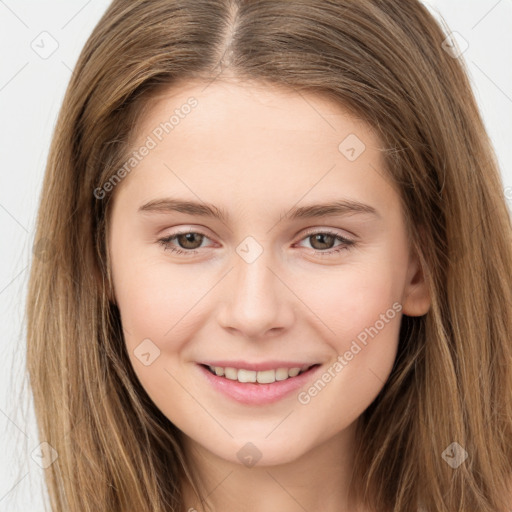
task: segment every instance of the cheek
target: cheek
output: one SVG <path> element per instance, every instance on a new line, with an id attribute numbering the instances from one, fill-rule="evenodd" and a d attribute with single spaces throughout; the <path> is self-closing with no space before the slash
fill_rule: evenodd
<path id="1" fill-rule="evenodd" d="M 113 262 L 116 272 L 114 279 L 116 298 L 121 317 L 127 351 L 133 367 L 143 387 L 156 404 L 168 414 L 169 394 L 181 395 L 182 391 L 172 376 L 184 349 L 199 325 L 201 310 L 201 298 L 214 283 L 210 285 L 200 278 L 190 267 L 170 265 L 166 262 L 159 262 L 146 258 L 127 258 Z M 187 396 L 177 401 L 186 408 Z M 175 411 L 170 417 L 174 418 Z"/>
<path id="2" fill-rule="evenodd" d="M 173 335 L 180 327 L 183 319 L 188 320 L 194 313 L 194 306 L 208 290 L 208 283 L 197 275 L 197 271 L 190 270 L 184 265 L 178 266 L 160 262 L 156 263 L 148 258 L 121 258 L 117 259 L 113 258 L 114 282 L 116 293 L 116 299 L 120 310 L 125 330 L 134 336 L 160 340 Z M 131 338 L 132 343 L 138 340 Z"/>
<path id="3" fill-rule="evenodd" d="M 366 268 L 344 269 L 337 278 L 328 277 L 317 279 L 314 287 L 307 296 L 307 302 L 322 321 L 324 336 L 323 340 L 330 345 L 332 356 L 330 371 L 324 376 L 325 390 L 321 381 L 310 390 L 306 390 L 301 403 L 312 403 L 306 408 L 310 414 L 314 411 L 334 428 L 351 417 L 355 419 L 374 399 L 382 388 L 392 369 L 397 353 L 402 307 L 400 303 L 402 282 L 390 266 L 375 264 Z M 327 418 L 323 417 L 323 411 L 334 411 L 333 407 L 341 412 L 339 416 L 335 414 Z"/>
<path id="4" fill-rule="evenodd" d="M 325 280 L 322 294 L 317 290 L 309 295 L 312 304 L 316 304 L 319 317 L 328 328 L 323 340 L 331 346 L 332 360 L 310 386 L 302 389 L 298 397 L 299 409 L 295 419 L 299 431 L 317 432 L 318 440 L 327 439 L 354 422 L 376 398 L 390 375 L 397 353 L 402 307 L 398 299 L 400 295 L 392 274 L 381 269 L 377 272 L 369 271 L 348 273 L 336 281 Z"/>
<path id="5" fill-rule="evenodd" d="M 304 284 L 298 289 L 297 293 L 321 321 L 326 338 L 330 339 L 332 344 L 340 353 L 345 351 L 353 339 L 364 338 L 365 329 L 369 328 L 377 323 L 378 329 L 389 331 L 386 326 L 400 322 L 396 317 L 397 310 L 402 310 L 399 304 L 402 284 L 400 277 L 395 275 L 391 268 L 376 264 L 355 268 L 344 268 L 339 271 L 308 278 L 304 276 L 295 282 Z M 381 315 L 387 316 L 384 329 L 381 320 Z"/>

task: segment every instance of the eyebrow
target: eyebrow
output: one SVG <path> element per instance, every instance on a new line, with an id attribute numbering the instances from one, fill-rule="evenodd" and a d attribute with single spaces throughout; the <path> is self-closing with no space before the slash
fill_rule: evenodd
<path id="1" fill-rule="evenodd" d="M 281 218 L 286 217 L 292 220 L 330 216 L 338 216 L 358 214 L 367 214 L 381 218 L 380 214 L 374 207 L 357 201 L 343 199 L 321 204 L 315 204 L 299 207 L 293 207 L 290 211 L 282 213 Z M 169 198 L 153 199 L 140 206 L 138 211 L 148 213 L 169 213 L 176 212 L 199 216 L 215 218 L 224 223 L 229 222 L 229 214 L 224 210 L 209 203 L 199 202 Z"/>

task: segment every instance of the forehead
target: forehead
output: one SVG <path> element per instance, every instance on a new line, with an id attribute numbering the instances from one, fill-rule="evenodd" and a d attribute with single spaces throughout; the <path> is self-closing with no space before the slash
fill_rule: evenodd
<path id="1" fill-rule="evenodd" d="M 212 83 L 186 82 L 163 89 L 149 101 L 137 125 L 131 148 L 136 151 L 151 142 L 151 148 L 116 189 L 116 194 L 128 184 L 133 194 L 151 196 L 180 189 L 185 191 L 208 196 L 229 202 L 259 197 L 271 201 L 283 197 L 297 201 L 306 194 L 310 200 L 325 199 L 326 193 L 333 192 L 333 200 L 345 191 L 352 192 L 355 200 L 370 202 L 390 184 L 385 172 L 381 143 L 371 126 L 349 113 L 339 104 L 322 96 L 257 83 L 217 80 Z"/>
<path id="2" fill-rule="evenodd" d="M 379 145 L 378 137 L 369 125 L 349 112 L 348 108 L 322 94 L 301 91 L 279 85 L 257 82 L 243 82 L 238 78 L 217 79 L 209 83 L 196 80 L 180 82 L 159 90 L 148 102 L 137 127 L 139 138 L 152 132 L 161 124 L 171 121 L 173 138 L 179 137 L 180 132 L 192 130 L 196 133 L 205 132 L 211 135 L 218 133 L 225 136 L 225 142 L 235 139 L 247 131 L 251 131 L 255 136 L 260 129 L 269 132 L 301 132 L 306 134 L 310 142 L 336 143 L 345 131 L 356 132 L 370 144 Z M 194 107 L 188 108 L 193 101 Z M 184 122 L 189 116 L 191 120 Z"/>

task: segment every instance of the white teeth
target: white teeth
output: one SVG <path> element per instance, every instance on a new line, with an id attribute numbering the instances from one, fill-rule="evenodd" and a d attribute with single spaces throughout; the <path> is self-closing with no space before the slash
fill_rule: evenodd
<path id="1" fill-rule="evenodd" d="M 276 372 L 275 373 L 275 380 L 279 381 L 284 380 L 285 380 L 289 377 L 287 368 L 278 368 Z"/>
<path id="2" fill-rule="evenodd" d="M 256 382 L 257 372 L 255 371 L 243 370 L 245 369 L 239 369 L 238 372 L 238 381 L 241 382 Z"/>
<path id="3" fill-rule="evenodd" d="M 266 384 L 275 382 L 276 378 L 275 377 L 275 370 L 268 370 L 264 371 L 258 371 L 257 374 L 257 382 L 262 384 Z"/>
<path id="4" fill-rule="evenodd" d="M 237 380 L 238 376 L 238 372 L 236 369 L 228 367 L 224 369 L 225 377 L 228 379 L 233 380 Z"/>
<path id="5" fill-rule="evenodd" d="M 301 368 L 279 368 L 275 370 L 255 371 L 243 369 L 237 369 L 230 367 L 225 367 L 227 368 L 209 366 L 210 371 L 218 376 L 233 380 L 237 380 L 243 383 L 255 383 L 268 384 L 285 380 L 289 378 L 295 377 L 307 369 L 301 370 Z"/>
<path id="6" fill-rule="evenodd" d="M 289 370 L 288 373 L 290 377 L 294 377 L 298 375 L 300 371 L 300 368 L 293 368 Z"/>

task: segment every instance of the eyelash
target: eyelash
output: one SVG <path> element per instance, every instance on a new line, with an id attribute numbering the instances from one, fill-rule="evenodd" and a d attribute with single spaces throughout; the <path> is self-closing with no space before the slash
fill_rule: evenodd
<path id="1" fill-rule="evenodd" d="M 313 249 L 315 251 L 315 255 L 318 255 L 322 257 L 327 256 L 331 256 L 345 250 L 349 250 L 357 245 L 355 241 L 341 236 L 335 232 L 326 229 L 326 230 L 308 232 L 300 241 L 304 240 L 312 236 L 320 234 L 329 235 L 333 236 L 338 241 L 342 242 L 342 244 L 333 249 L 324 251 Z M 198 252 L 198 249 L 188 250 L 184 250 L 171 245 L 171 241 L 180 235 L 187 234 L 197 234 L 208 238 L 205 234 L 198 231 L 181 231 L 183 232 L 178 232 L 158 240 L 158 241 L 164 248 L 164 250 L 169 250 L 173 253 L 177 254 L 190 256 Z"/>

